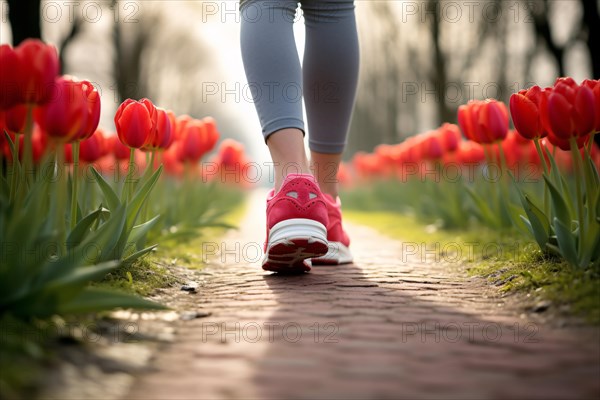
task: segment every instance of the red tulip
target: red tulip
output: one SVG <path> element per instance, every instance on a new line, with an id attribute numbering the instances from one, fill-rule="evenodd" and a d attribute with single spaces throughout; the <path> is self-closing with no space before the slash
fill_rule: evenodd
<path id="1" fill-rule="evenodd" d="M 551 132 L 550 132 L 547 137 L 549 143 L 550 143 L 554 146 L 558 147 L 562 150 L 569 150 L 571 147 L 569 140 L 556 136 Z M 588 140 L 589 136 L 579 136 L 581 137 L 576 137 L 576 141 L 578 148 L 582 148 Z"/>
<path id="2" fill-rule="evenodd" d="M 21 104 L 13 107 L 5 111 L 5 125 L 8 130 L 15 133 L 23 133 L 25 129 L 26 120 L 27 112 L 27 105 Z"/>
<path id="3" fill-rule="evenodd" d="M 156 129 L 157 123 L 157 114 L 156 109 L 150 100 L 144 99 L 137 101 L 131 99 L 127 99 L 119 106 L 114 119 L 118 136 L 122 143 L 132 148 L 142 148 L 147 144 L 153 133 Z"/>
<path id="4" fill-rule="evenodd" d="M 542 98 L 547 97 L 550 93 L 538 86 L 534 86 L 529 89 L 520 91 L 520 92 L 511 96 L 510 101 L 510 108 L 512 117 L 515 127 L 519 134 L 528 139 L 540 138 L 545 137 L 547 133 L 542 123 L 542 119 L 540 113 Z"/>
<path id="5" fill-rule="evenodd" d="M 244 146 L 240 143 L 232 139 L 225 139 L 221 144 L 217 155 L 215 161 L 219 164 L 226 167 L 233 167 L 242 163 L 245 161 L 244 150 Z"/>
<path id="6" fill-rule="evenodd" d="M 18 55 L 21 62 L 21 72 L 24 76 L 23 82 L 25 83 L 24 90 L 25 102 L 39 104 L 43 104 L 51 100 L 53 92 L 52 88 L 60 69 L 57 51 L 55 47 L 44 43 L 36 39 L 27 39 L 14 49 Z"/>
<path id="7" fill-rule="evenodd" d="M 197 162 L 214 147 L 218 139 L 218 134 L 215 129 L 208 124 L 200 120 L 192 120 L 187 123 L 180 139 L 180 143 L 178 155 L 179 160 L 183 162 L 186 161 Z"/>
<path id="8" fill-rule="evenodd" d="M 483 144 L 493 143 L 504 139 L 508 132 L 508 113 L 504 103 L 489 99 L 484 101 L 471 101 L 466 105 L 460 106 L 458 112 L 458 119 L 460 127 L 467 138 L 476 142 Z"/>
<path id="9" fill-rule="evenodd" d="M 458 126 L 454 124 L 444 123 L 438 130 L 438 134 L 443 145 L 444 152 L 453 152 L 458 149 L 458 147 L 461 141 L 461 135 L 460 130 Z"/>
<path id="10" fill-rule="evenodd" d="M 180 143 L 178 157 L 181 162 L 189 161 L 198 162 L 207 151 L 203 148 L 204 138 L 207 134 L 206 126 L 199 120 L 193 120 L 188 122 L 185 127 L 179 142 Z"/>
<path id="11" fill-rule="evenodd" d="M 1 108 L 0 110 L 0 151 L 2 150 L 5 142 L 5 131 L 7 131 L 7 129 L 5 121 L 5 113 Z"/>
<path id="12" fill-rule="evenodd" d="M 337 180 L 342 187 L 350 187 L 352 184 L 352 175 L 349 167 L 345 162 L 341 162 L 339 166 L 337 176 Z"/>
<path id="13" fill-rule="evenodd" d="M 443 156 L 444 152 L 439 138 L 435 135 L 435 131 L 426 135 L 421 143 L 421 153 L 423 158 L 427 160 L 439 160 Z"/>
<path id="14" fill-rule="evenodd" d="M 87 114 L 86 123 L 80 131 L 77 138 L 80 140 L 84 140 L 92 136 L 95 132 L 99 123 L 101 111 L 101 104 L 99 92 L 97 90 L 89 81 L 85 80 L 81 82 L 83 99 L 87 107 Z"/>
<path id="15" fill-rule="evenodd" d="M 169 148 L 174 141 L 176 136 L 177 118 L 174 112 L 170 110 L 167 110 L 167 115 L 170 123 L 171 131 L 170 137 L 168 141 L 164 147 L 161 148 L 165 149 Z"/>
<path id="16" fill-rule="evenodd" d="M 130 148 L 123 144 L 116 135 L 109 135 L 106 140 L 106 146 L 108 150 L 112 152 L 116 160 L 129 160 L 130 154 Z"/>
<path id="17" fill-rule="evenodd" d="M 211 117 L 206 117 L 202 119 L 207 131 L 207 137 L 206 135 L 204 146 L 208 149 L 207 152 L 213 149 L 218 141 L 220 136 L 216 125 L 216 121 Z"/>
<path id="18" fill-rule="evenodd" d="M 21 62 L 15 50 L 8 44 L 0 45 L 0 109 L 10 108 L 18 104 L 23 102 L 22 88 L 24 87 L 23 76 L 21 73 Z"/>
<path id="19" fill-rule="evenodd" d="M 182 115 L 178 117 L 177 116 L 175 127 L 173 140 L 175 141 L 180 139 L 182 138 L 184 134 L 185 128 L 189 122 L 193 120 L 189 115 Z"/>
<path id="20" fill-rule="evenodd" d="M 550 134 L 561 140 L 568 140 L 572 137 L 579 137 L 587 135 L 593 131 L 595 122 L 594 101 L 594 95 L 592 91 L 589 87 L 576 85 L 567 80 L 559 80 L 548 97 L 547 102 L 542 102 L 543 106 L 544 120 L 546 123 Z"/>
<path id="21" fill-rule="evenodd" d="M 39 162 L 46 151 L 48 144 L 48 138 L 36 123 L 33 127 L 32 138 L 32 156 L 35 163 Z M 24 135 L 16 135 L 8 133 L 14 143 L 17 140 L 19 140 L 19 158 L 21 161 L 23 157 L 24 141 Z M 6 157 L 10 160 L 12 160 L 12 158 L 8 144 L 9 143 L 4 143 L 4 147 L 3 150 Z"/>
<path id="22" fill-rule="evenodd" d="M 505 153 L 507 166 L 513 170 L 518 170 L 521 166 L 533 163 L 539 166 L 539 157 L 538 157 L 534 142 L 528 139 L 525 139 L 515 130 L 509 132 L 505 141 L 502 142 L 502 147 Z"/>
<path id="23" fill-rule="evenodd" d="M 379 175 L 385 177 L 391 176 L 394 172 L 397 156 L 397 150 L 395 146 L 386 144 L 380 144 L 375 149 L 375 154 L 380 164 L 380 168 Z"/>
<path id="24" fill-rule="evenodd" d="M 379 157 L 375 154 L 369 154 L 362 152 L 357 152 L 354 156 L 352 162 L 354 168 L 358 175 L 362 179 L 369 179 L 373 177 L 381 176 L 382 168 L 381 162 Z"/>
<path id="25" fill-rule="evenodd" d="M 220 146 L 218 152 L 213 161 L 220 168 L 221 172 L 220 178 L 227 183 L 232 183 L 241 184 L 245 186 L 249 184 L 245 179 L 248 166 L 248 162 L 245 155 L 243 144 L 240 143 L 232 139 L 225 139 Z M 205 176 L 205 178 L 211 178 L 214 176 Z"/>
<path id="26" fill-rule="evenodd" d="M 156 123 L 156 128 L 151 134 L 149 139 L 144 147 L 144 150 L 154 150 L 160 148 L 166 149 L 171 143 L 172 139 L 172 130 L 171 119 L 167 111 L 161 108 L 156 107 L 157 116 Z"/>
<path id="27" fill-rule="evenodd" d="M 104 133 L 101 129 L 98 129 L 93 135 L 86 139 L 80 142 L 80 160 L 84 162 L 91 163 L 95 162 L 105 155 L 107 154 L 106 147 L 106 141 Z"/>
<path id="28" fill-rule="evenodd" d="M 594 111 L 595 115 L 594 132 L 600 132 L 600 80 L 585 80 L 582 82 L 582 86 L 586 86 L 591 89 L 594 95 Z"/>
<path id="29" fill-rule="evenodd" d="M 51 100 L 54 82 L 59 72 L 59 61 L 56 49 L 53 45 L 48 45 L 37 39 L 27 39 L 14 49 L 8 45 L 1 46 L 0 51 L 0 108 L 9 108 L 17 104 L 26 103 L 43 104 Z"/>
<path id="30" fill-rule="evenodd" d="M 179 177 L 183 175 L 185 169 L 184 165 L 180 162 L 178 157 L 179 149 L 180 142 L 176 141 L 162 154 L 162 162 L 164 166 L 166 172 L 170 175 Z"/>
<path id="31" fill-rule="evenodd" d="M 485 154 L 483 146 L 475 142 L 471 141 L 465 141 L 460 143 L 457 153 L 457 160 L 464 164 L 479 164 L 485 160 Z"/>
<path id="32" fill-rule="evenodd" d="M 84 95 L 85 86 L 87 85 L 86 81 L 77 81 L 74 77 L 64 76 L 58 78 L 55 82 L 52 101 L 35 110 L 35 116 L 42 128 L 50 137 L 66 142 L 76 140 L 81 132 L 86 129 L 88 121 L 88 104 Z"/>
<path id="33" fill-rule="evenodd" d="M 214 141 L 213 148 L 217 141 L 218 141 L 219 135 L 216 124 L 216 122 L 214 118 L 209 116 L 202 119 L 202 121 L 205 125 L 206 128 L 208 132 L 207 133 L 208 137 L 210 140 L 208 141 Z"/>

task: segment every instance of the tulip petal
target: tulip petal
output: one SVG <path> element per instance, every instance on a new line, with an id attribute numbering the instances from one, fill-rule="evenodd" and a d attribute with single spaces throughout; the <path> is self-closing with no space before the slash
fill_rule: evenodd
<path id="1" fill-rule="evenodd" d="M 513 94 L 510 99 L 510 109 L 514 125 L 519 134 L 524 137 L 530 139 L 541 136 L 541 125 L 538 107 L 528 98 L 520 94 Z"/>
<path id="2" fill-rule="evenodd" d="M 594 106 L 594 95 L 591 89 L 585 86 L 579 87 L 575 98 L 574 109 L 575 115 L 572 117 L 575 124 L 575 129 L 578 136 L 584 136 L 591 132 L 594 128 L 595 119 Z"/>
<path id="3" fill-rule="evenodd" d="M 576 134 L 571 117 L 572 113 L 572 107 L 568 100 L 564 96 L 559 93 L 554 92 L 549 96 L 547 108 L 548 114 L 548 119 L 553 135 L 558 138 L 567 140 Z"/>

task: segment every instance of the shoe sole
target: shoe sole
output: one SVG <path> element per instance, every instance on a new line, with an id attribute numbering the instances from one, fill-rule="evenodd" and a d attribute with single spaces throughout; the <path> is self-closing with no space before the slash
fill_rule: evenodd
<path id="1" fill-rule="evenodd" d="M 313 265 L 336 265 L 352 263 L 353 261 L 353 257 L 348 247 L 340 242 L 329 242 L 328 246 L 328 250 L 326 254 L 321 257 L 311 259 Z"/>
<path id="2" fill-rule="evenodd" d="M 328 250 L 328 246 L 326 238 L 326 227 L 322 224 L 316 221 L 308 219 L 290 219 L 277 224 L 269 231 L 269 244 L 262 263 L 262 267 L 264 270 L 288 274 L 296 274 L 311 271 L 311 263 L 310 259 L 319 257 L 325 255 Z"/>

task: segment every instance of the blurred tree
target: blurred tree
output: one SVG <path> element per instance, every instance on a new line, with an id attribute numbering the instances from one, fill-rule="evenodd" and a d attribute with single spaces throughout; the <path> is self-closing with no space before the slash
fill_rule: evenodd
<path id="1" fill-rule="evenodd" d="M 513 92 L 535 83 L 549 86 L 558 75 L 581 75 L 598 78 L 600 74 L 600 16 L 598 12 L 598 0 L 557 1 L 553 0 L 524 0 L 513 2 L 494 0 L 467 3 L 430 0 L 419 2 L 394 2 L 375 0 L 358 4 L 362 60 L 359 92 L 348 145 L 348 157 L 358 150 L 371 151 L 377 144 L 398 142 L 406 137 L 438 126 L 443 122 L 456 122 L 457 107 L 473 98 L 495 97 L 507 103 Z M 582 56 L 582 48 L 591 61 L 590 72 L 586 72 L 585 64 L 577 63 L 575 72 L 572 60 Z M 457 18 L 452 12 L 454 6 L 459 8 Z M 547 67 L 553 63 L 556 69 Z"/>
<path id="2" fill-rule="evenodd" d="M 145 28 L 153 24 L 141 23 L 134 24 L 134 29 L 130 26 L 124 26 L 119 14 L 119 4 L 118 0 L 112 0 L 111 8 L 114 14 L 113 37 L 115 53 L 114 64 L 114 75 L 119 102 L 123 101 L 128 98 L 140 99 L 148 96 L 146 84 L 142 79 L 143 54 L 144 50 L 149 44 L 149 40 L 150 32 Z M 126 36 L 122 33 L 125 29 L 128 31 Z"/>
<path id="3" fill-rule="evenodd" d="M 534 23 L 535 31 L 538 43 L 543 43 L 549 52 L 555 60 L 559 76 L 563 76 L 567 75 L 565 65 L 565 52 L 573 46 L 577 41 L 584 41 L 589 51 L 592 65 L 592 75 L 596 78 L 600 77 L 600 18 L 597 0 L 578 0 L 582 10 L 582 17 L 580 23 L 575 26 L 567 40 L 560 42 L 553 33 L 551 18 L 552 7 L 556 7 L 556 3 L 549 0 L 537 0 L 533 2 L 529 0 L 522 0 L 526 2 L 526 8 L 532 16 Z"/>
<path id="4" fill-rule="evenodd" d="M 12 36 L 13 40 L 13 45 L 16 46 L 24 40 L 28 38 L 41 38 L 41 19 L 40 0 L 8 0 L 9 12 L 9 19 L 11 23 Z"/>
<path id="5" fill-rule="evenodd" d="M 581 0 L 583 11 L 583 20 L 587 34 L 586 42 L 590 53 L 592 64 L 593 76 L 596 80 L 600 78 L 600 17 L 598 3 L 597 1 L 589 0 Z"/>

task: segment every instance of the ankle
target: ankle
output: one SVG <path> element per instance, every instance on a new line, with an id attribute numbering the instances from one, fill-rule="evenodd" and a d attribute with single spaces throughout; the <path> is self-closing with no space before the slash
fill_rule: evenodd
<path id="1" fill-rule="evenodd" d="M 322 192 L 322 193 L 330 195 L 334 200 L 338 197 L 339 191 L 338 193 L 338 188 L 336 184 L 324 183 L 319 183 L 320 188 Z"/>
<path id="2" fill-rule="evenodd" d="M 280 171 L 276 172 L 275 177 L 274 188 L 276 194 L 280 189 L 284 181 L 288 175 L 293 174 L 304 174 L 312 176 L 314 176 L 308 167 L 304 169 L 300 168 L 296 170 L 291 170 L 283 172 Z"/>

